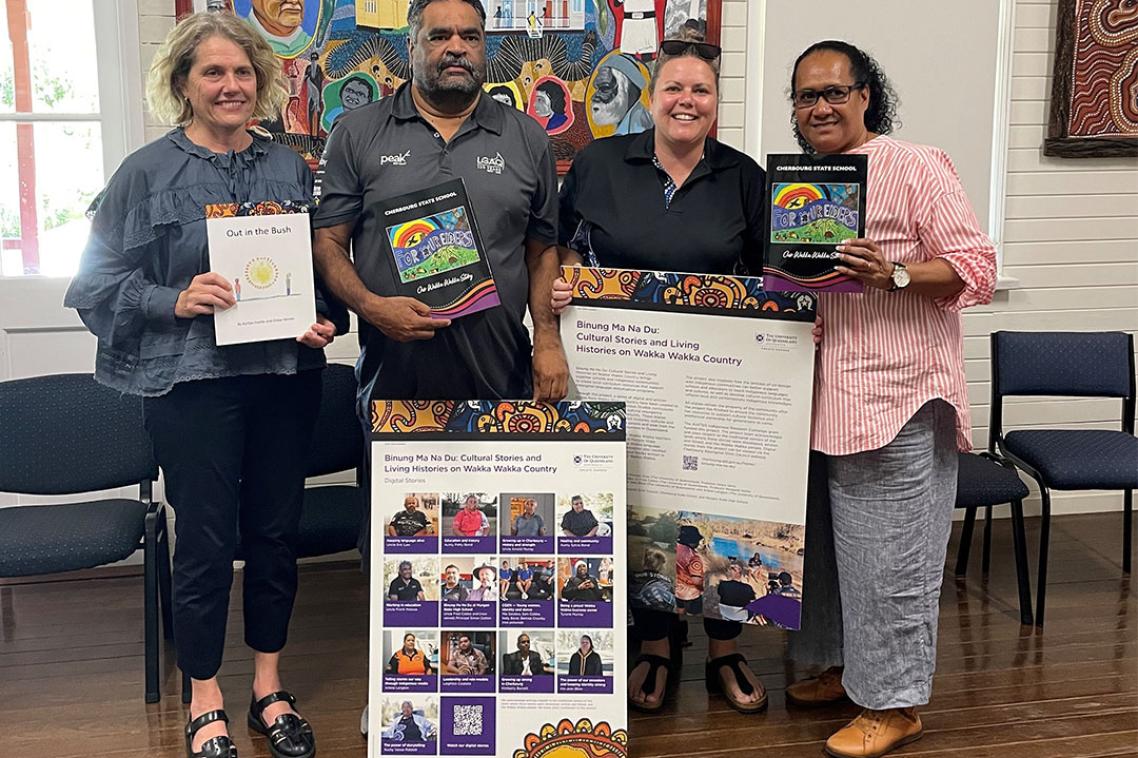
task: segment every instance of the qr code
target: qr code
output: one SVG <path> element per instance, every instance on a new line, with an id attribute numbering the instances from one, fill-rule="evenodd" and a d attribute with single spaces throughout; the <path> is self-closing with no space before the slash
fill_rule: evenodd
<path id="1" fill-rule="evenodd" d="M 683 471 L 697 471 L 699 468 L 699 461 L 698 456 L 690 455 L 683 455 Z"/>
<path id="2" fill-rule="evenodd" d="M 453 735 L 458 736 L 480 736 L 483 732 L 483 705 L 458 705 L 454 706 L 453 725 Z"/>

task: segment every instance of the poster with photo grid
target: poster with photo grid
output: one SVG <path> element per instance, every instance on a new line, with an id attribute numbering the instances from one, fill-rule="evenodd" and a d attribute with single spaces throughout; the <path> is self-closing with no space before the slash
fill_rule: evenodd
<path id="1" fill-rule="evenodd" d="M 371 505 L 372 509 L 369 707 L 369 756 L 408 755 L 527 757 L 604 746 L 604 755 L 627 756 L 627 706 L 616 677 L 626 669 L 625 486 L 625 408 L 620 402 L 446 401 L 373 401 L 371 408 Z"/>

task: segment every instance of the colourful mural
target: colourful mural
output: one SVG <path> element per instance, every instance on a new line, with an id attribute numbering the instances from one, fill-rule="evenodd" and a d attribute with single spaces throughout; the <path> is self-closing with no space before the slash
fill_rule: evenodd
<path id="1" fill-rule="evenodd" d="M 642 131 L 650 126 L 647 88 L 658 41 L 686 24 L 703 29 L 709 41 L 718 42 L 720 0 L 484 0 L 487 14 L 487 73 L 485 89 L 491 96 L 534 117 L 549 133 L 560 170 L 565 171 L 576 152 L 596 138 Z M 262 32 L 279 56 L 291 96 L 279 119 L 261 124 L 315 164 L 339 115 L 393 93 L 409 76 L 406 18 L 408 0 L 232 0 L 232 10 Z"/>

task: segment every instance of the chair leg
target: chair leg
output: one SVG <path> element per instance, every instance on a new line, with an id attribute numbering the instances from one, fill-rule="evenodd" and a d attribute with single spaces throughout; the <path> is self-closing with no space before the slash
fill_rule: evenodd
<path id="1" fill-rule="evenodd" d="M 144 611 L 145 685 L 145 703 L 157 703 L 160 698 L 160 692 L 158 650 L 158 619 L 157 542 L 157 512 L 151 511 L 146 514 L 144 525 Z"/>
<path id="2" fill-rule="evenodd" d="M 1132 527 L 1133 490 L 1129 489 L 1124 491 L 1124 511 L 1123 550 L 1123 558 L 1122 560 L 1123 572 L 1127 574 L 1131 573 Z"/>
<path id="3" fill-rule="evenodd" d="M 985 524 L 983 538 L 982 567 L 982 573 L 984 577 L 988 577 L 990 566 L 991 540 L 992 516 L 992 506 L 985 506 Z"/>
<path id="4" fill-rule="evenodd" d="M 1021 624 L 1028 626 L 1033 625 L 1033 618 L 1031 604 L 1030 581 L 1029 571 L 1027 563 L 1026 542 L 1022 501 L 1017 500 L 1010 502 L 1013 530 L 1013 543 L 1019 595 Z"/>
<path id="5" fill-rule="evenodd" d="M 158 525 L 158 542 L 157 568 L 158 584 L 161 603 L 163 635 L 165 640 L 169 641 L 173 639 L 173 616 L 171 578 L 171 570 L 168 531 L 164 514 L 160 513 L 158 518 L 162 521 Z"/>
<path id="6" fill-rule="evenodd" d="M 192 697 L 192 689 L 189 675 L 182 671 L 182 684 L 181 699 L 183 704 L 190 704 Z"/>
<path id="7" fill-rule="evenodd" d="M 1044 627 L 1045 601 L 1049 544 L 1050 518 L 1050 495 L 1048 487 L 1040 486 L 1041 502 L 1041 526 L 1039 552 L 1039 562 L 1037 580 L 1038 584 L 1035 623 L 1037 627 Z"/>
<path id="8" fill-rule="evenodd" d="M 955 576 L 960 577 L 966 575 L 971 543 L 976 515 L 976 507 L 968 507 L 966 509 L 964 521 L 962 525 L 955 570 Z"/>

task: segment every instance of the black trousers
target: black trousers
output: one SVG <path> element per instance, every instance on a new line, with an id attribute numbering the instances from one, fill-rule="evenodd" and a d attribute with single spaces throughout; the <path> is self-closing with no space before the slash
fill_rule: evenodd
<path id="1" fill-rule="evenodd" d="M 172 572 L 174 631 L 179 668 L 197 680 L 215 677 L 221 665 L 238 532 L 245 562 L 243 593 L 245 643 L 256 651 L 270 653 L 284 648 L 297 586 L 295 543 L 300 519 L 307 457 L 320 400 L 322 371 L 311 370 L 292 375 L 254 375 L 178 383 L 164 396 L 144 399 L 144 420 L 165 478 L 165 493 L 176 514 L 176 544 Z"/>
<path id="2" fill-rule="evenodd" d="M 684 618 L 673 612 L 636 608 L 632 608 L 632 612 L 636 634 L 643 641 L 655 641 L 668 637 L 674 640 L 679 636 L 677 631 Z M 704 629 L 709 638 L 723 641 L 735 639 L 741 634 L 742 626 L 741 622 L 703 617 Z"/>

